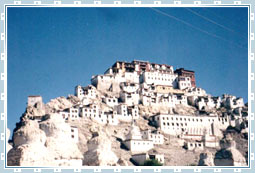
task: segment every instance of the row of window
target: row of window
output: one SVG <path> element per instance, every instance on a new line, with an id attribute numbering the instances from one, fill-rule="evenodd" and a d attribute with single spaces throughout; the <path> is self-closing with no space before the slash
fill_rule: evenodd
<path id="1" fill-rule="evenodd" d="M 193 118 L 187 118 L 179 117 L 181 118 L 175 117 L 176 118 L 172 117 L 162 117 L 162 120 L 174 120 L 187 121 L 191 121 L 192 119 L 193 123 L 195 121 L 200 122 L 198 121 L 203 122 L 203 119 Z M 159 117 L 155 118 L 158 120 L 159 120 Z"/>
<path id="2" fill-rule="evenodd" d="M 148 142 L 133 142 L 134 145 L 141 145 L 139 144 L 144 145 L 150 145 L 150 143 Z"/>
<path id="3" fill-rule="evenodd" d="M 202 144 L 200 143 L 195 143 L 194 146 L 197 147 L 202 147 Z M 192 147 L 193 147 L 193 144 L 191 143 L 188 144 Z"/>
<path id="4" fill-rule="evenodd" d="M 176 124 L 176 126 L 182 126 L 183 128 L 183 126 L 187 126 L 187 123 L 183 123 L 185 124 L 181 123 L 179 125 L 179 123 L 171 123 L 171 126 L 175 126 L 175 125 Z M 170 123 L 168 121 L 167 123 L 163 122 L 164 127 L 165 125 L 170 126 Z"/>
<path id="5" fill-rule="evenodd" d="M 164 78 L 166 79 L 163 78 L 158 78 L 154 77 L 156 78 L 150 77 L 152 78 L 148 77 L 147 76 L 148 79 L 157 80 L 165 81 L 169 81 L 173 82 L 174 80 L 172 78 L 171 80 L 169 79 Z"/>

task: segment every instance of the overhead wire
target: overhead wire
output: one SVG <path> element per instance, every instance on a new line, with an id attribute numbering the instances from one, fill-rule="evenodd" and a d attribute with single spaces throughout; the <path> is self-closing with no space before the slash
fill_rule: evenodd
<path id="1" fill-rule="evenodd" d="M 241 46 L 243 45 L 238 44 L 224 38 L 213 33 L 211 33 L 198 27 L 191 24 L 185 21 L 174 16 L 162 11 L 151 7 L 152 10 L 169 18 L 173 19 L 182 23 L 190 27 L 199 31 L 208 35 L 216 38 L 229 43 L 243 49 L 247 49 L 248 48 Z"/>
<path id="2" fill-rule="evenodd" d="M 235 31 L 234 30 L 227 27 L 212 20 L 207 17 L 204 16 L 198 13 L 193 10 L 192 10 L 189 8 L 185 8 L 185 9 L 198 16 L 199 17 L 203 18 L 203 19 L 212 23 L 222 28 L 235 34 L 243 38 L 247 38 L 246 37 Z"/>

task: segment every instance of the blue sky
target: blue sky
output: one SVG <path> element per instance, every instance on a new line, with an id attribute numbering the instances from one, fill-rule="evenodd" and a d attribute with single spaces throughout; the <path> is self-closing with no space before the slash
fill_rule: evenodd
<path id="1" fill-rule="evenodd" d="M 74 93 L 74 87 L 79 84 L 88 86 L 92 75 L 101 74 L 117 60 L 130 61 L 136 59 L 173 65 L 174 69 L 182 67 L 195 71 L 197 87 L 201 87 L 211 94 L 217 96 L 227 93 L 243 97 L 247 103 L 248 95 L 248 35 L 248 8 L 243 8 L 126 8 L 8 8 L 7 42 L 8 46 L 8 70 L 8 128 L 13 129 L 26 108 L 27 96 L 32 95 L 41 95 L 45 103 L 54 98 Z"/>

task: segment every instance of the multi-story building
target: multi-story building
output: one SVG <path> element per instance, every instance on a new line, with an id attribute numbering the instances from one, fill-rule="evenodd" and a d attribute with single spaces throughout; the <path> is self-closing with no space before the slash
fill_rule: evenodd
<path id="1" fill-rule="evenodd" d="M 142 137 L 139 127 L 138 127 L 133 123 L 131 128 L 129 132 L 126 136 L 126 138 L 124 142 L 124 145 L 133 153 L 141 153 L 146 152 L 153 148 L 154 147 L 153 142 L 152 140 L 144 139 Z"/>
<path id="2" fill-rule="evenodd" d="M 184 68 L 181 68 L 177 69 L 173 72 L 179 76 L 185 77 L 189 77 L 190 78 L 192 87 L 196 87 L 195 74 L 195 72 L 190 70 L 185 70 Z"/>
<path id="3" fill-rule="evenodd" d="M 205 129 L 209 135 L 214 135 L 214 133 L 212 125 L 216 125 L 221 127 L 222 129 L 226 129 L 230 123 L 229 118 L 225 117 L 211 116 L 203 116 L 175 115 L 160 115 L 160 114 L 151 117 L 151 121 L 155 123 L 156 126 L 160 128 L 163 132 L 172 135 L 182 135 L 191 136 L 189 137 L 193 139 L 196 138 L 197 140 L 196 136 L 200 136 L 197 138 L 200 139 L 204 134 Z"/>
<path id="4" fill-rule="evenodd" d="M 157 130 L 152 130 L 154 131 L 149 130 L 146 130 L 142 131 L 142 138 L 148 140 L 152 140 L 153 142 L 153 144 L 163 144 L 164 142 L 164 136 Z"/>

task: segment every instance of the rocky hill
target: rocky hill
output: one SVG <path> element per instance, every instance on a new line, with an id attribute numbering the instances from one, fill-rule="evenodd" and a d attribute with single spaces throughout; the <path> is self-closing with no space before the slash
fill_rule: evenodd
<path id="1" fill-rule="evenodd" d="M 202 89 L 195 86 L 195 79 L 193 71 L 178 69 L 174 71 L 172 66 L 161 65 L 147 62 L 134 61 L 130 63 L 117 62 L 103 75 L 92 76 L 91 85 L 84 87 L 76 86 L 74 95 L 55 98 L 44 104 L 41 96 L 29 96 L 27 106 L 15 128 L 9 144 L 7 144 L 7 166 L 125 166 L 142 165 L 147 160 L 157 160 L 166 166 L 193 166 L 197 165 L 210 166 L 246 166 L 248 162 L 248 104 L 244 105 L 242 98 L 224 94 L 222 97 L 214 97 L 208 94 Z"/>

